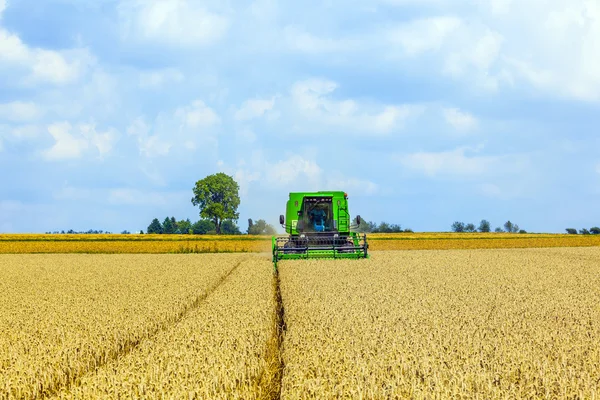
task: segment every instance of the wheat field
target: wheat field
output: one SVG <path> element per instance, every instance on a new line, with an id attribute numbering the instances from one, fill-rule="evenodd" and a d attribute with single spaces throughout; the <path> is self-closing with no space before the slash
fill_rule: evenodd
<path id="1" fill-rule="evenodd" d="M 275 275 L 268 254 L 33 254 L 0 254 L 0 399 L 76 399 L 109 398 L 190 399 L 235 398 L 239 399 L 432 398 L 469 398 L 492 399 L 517 398 L 599 398 L 600 391 L 600 247 L 579 248 L 406 251 L 377 251 L 367 260 L 314 260 L 281 262 Z"/>
<path id="2" fill-rule="evenodd" d="M 484 398 L 599 398 L 600 388 L 600 248 L 587 249 L 549 249 L 407 252 L 382 252 L 365 261 L 324 261 L 290 262 L 281 267 L 281 285 L 287 328 L 283 348 L 285 371 L 281 398 Z"/>

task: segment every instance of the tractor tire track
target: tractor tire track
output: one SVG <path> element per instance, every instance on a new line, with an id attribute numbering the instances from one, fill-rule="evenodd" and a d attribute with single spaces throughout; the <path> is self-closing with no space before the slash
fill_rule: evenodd
<path id="1" fill-rule="evenodd" d="M 93 374 L 98 369 L 111 362 L 116 361 L 134 351 L 143 341 L 151 339 L 159 334 L 172 328 L 185 318 L 189 313 L 196 309 L 232 275 L 239 267 L 243 263 L 249 260 L 247 256 L 238 262 L 225 274 L 216 282 L 202 293 L 197 296 L 194 300 L 186 305 L 173 317 L 165 319 L 162 323 L 146 332 L 147 333 L 135 339 L 126 340 L 124 343 L 119 343 L 118 349 L 100 362 L 76 375 L 69 376 L 67 384 L 62 384 L 57 382 L 51 387 L 44 388 L 40 391 L 38 396 L 34 396 L 33 399 L 53 397 L 63 390 L 68 390 L 72 387 L 78 385 L 81 378 L 89 374 Z"/>
<path id="2" fill-rule="evenodd" d="M 273 276 L 273 296 L 275 304 L 271 330 L 271 335 L 268 341 L 265 359 L 266 363 L 265 369 L 259 378 L 259 386 L 260 388 L 259 399 L 264 400 L 279 400 L 281 397 L 282 383 L 285 366 L 283 356 L 283 342 L 287 327 L 285 321 L 285 311 L 281 294 L 279 270 L 275 269 Z"/>

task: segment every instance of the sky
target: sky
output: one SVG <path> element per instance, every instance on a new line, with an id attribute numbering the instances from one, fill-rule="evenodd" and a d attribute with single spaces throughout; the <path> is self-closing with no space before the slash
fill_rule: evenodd
<path id="1" fill-rule="evenodd" d="M 487 218 L 495 228 L 510 220 L 529 232 L 564 232 L 564 228 L 600 226 L 600 3 L 596 0 L 413 0 L 200 1 L 190 0 L 0 0 L 0 232 L 42 232 L 60 230 L 144 231 L 154 217 L 198 220 L 198 209 L 190 203 L 195 181 L 221 171 L 233 176 L 240 186 L 239 228 L 246 230 L 248 217 L 277 224 L 290 191 L 343 190 L 348 193 L 351 213 L 369 221 L 396 223 L 416 231 L 448 231 L 454 221 L 474 222 Z"/>

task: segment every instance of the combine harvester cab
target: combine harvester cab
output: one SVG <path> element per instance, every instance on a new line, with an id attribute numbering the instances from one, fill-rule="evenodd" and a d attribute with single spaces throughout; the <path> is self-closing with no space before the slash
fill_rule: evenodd
<path id="1" fill-rule="evenodd" d="M 279 260 L 294 259 L 353 259 L 368 258 L 368 245 L 366 235 L 350 231 L 360 225 L 360 216 L 356 216 L 356 225 L 351 225 L 351 220 L 348 208 L 348 195 L 343 192 L 333 191 L 331 192 L 312 192 L 290 193 L 286 208 L 286 215 L 280 215 L 280 223 L 285 229 L 289 236 L 272 238 L 273 263 L 276 269 Z"/>

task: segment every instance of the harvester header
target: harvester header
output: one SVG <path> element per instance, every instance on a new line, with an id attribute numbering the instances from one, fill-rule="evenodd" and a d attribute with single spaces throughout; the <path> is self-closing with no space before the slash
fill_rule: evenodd
<path id="1" fill-rule="evenodd" d="M 341 191 L 320 191 L 318 192 L 294 192 L 289 194 L 285 216 L 280 214 L 280 223 L 285 229 L 289 236 L 272 238 L 273 263 L 276 269 L 278 260 L 293 259 L 330 258 L 358 259 L 368 257 L 368 246 L 365 234 L 359 234 L 350 230 L 360 225 L 360 215 L 355 218 L 356 224 L 353 226 L 348 207 L 348 194 Z"/>

